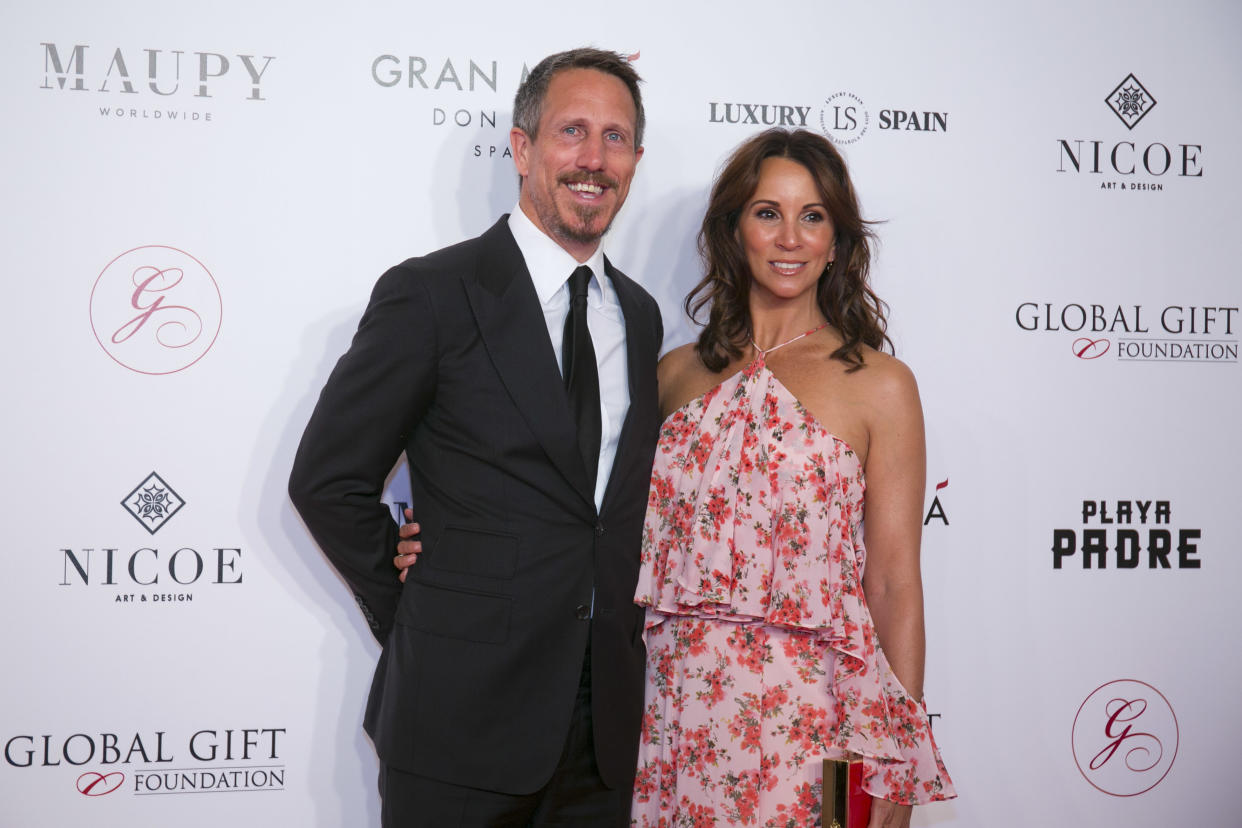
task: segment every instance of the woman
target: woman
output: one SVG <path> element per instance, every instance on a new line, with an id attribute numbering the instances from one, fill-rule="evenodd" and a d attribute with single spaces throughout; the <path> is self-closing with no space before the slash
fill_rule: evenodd
<path id="1" fill-rule="evenodd" d="M 907 826 L 912 805 L 955 795 L 930 734 L 922 699 L 924 636 L 919 554 L 925 459 L 922 413 L 915 381 L 907 366 L 878 349 L 887 343 L 882 305 L 867 284 L 871 239 L 842 158 L 826 139 L 808 132 L 773 129 L 744 142 L 727 162 L 713 189 L 698 240 L 708 274 L 685 301 L 692 317 L 706 307 L 709 318 L 697 342 L 668 352 L 659 368 L 662 428 L 653 474 L 636 602 L 647 607 L 648 660 L 644 723 L 632 815 L 636 826 L 719 824 L 802 826 L 818 824 L 822 759 L 864 756 L 864 787 L 874 798 L 871 826 Z"/>

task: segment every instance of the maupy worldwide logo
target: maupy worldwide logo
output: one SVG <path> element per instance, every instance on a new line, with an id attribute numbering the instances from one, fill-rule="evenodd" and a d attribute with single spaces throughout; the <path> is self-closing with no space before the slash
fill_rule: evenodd
<path id="1" fill-rule="evenodd" d="M 1157 102 L 1135 77 L 1131 73 L 1106 97 L 1106 103 L 1124 124 L 1131 129 L 1148 114 Z"/>
<path id="2" fill-rule="evenodd" d="M 182 48 L 136 48 L 125 46 L 50 41 L 39 43 L 42 59 L 39 89 L 97 110 L 99 116 L 109 120 L 128 120 L 170 126 L 194 123 L 203 124 L 213 121 L 212 104 L 267 101 L 265 83 L 275 57 L 268 55 L 189 50 Z"/>
<path id="3" fill-rule="evenodd" d="M 1190 304 L 1171 304 L 1160 306 L 1072 302 L 1066 303 L 1027 301 L 1016 306 L 1014 317 L 1016 327 L 1025 332 L 1056 335 L 1065 356 L 1091 362 L 1194 363 L 1239 364 L 1239 347 L 1237 328 L 1240 320 L 1239 306 Z"/>
<path id="4" fill-rule="evenodd" d="M 199 361 L 215 343 L 222 322 L 222 299 L 217 283 L 205 265 L 189 253 L 165 245 L 148 245 L 126 251 L 107 264 L 97 278 L 90 295 L 90 321 L 96 338 L 103 350 L 120 365 L 141 374 L 162 375 L 181 371 Z"/>
<path id="5" fill-rule="evenodd" d="M 1167 698 L 1152 685 L 1139 680 L 1124 679 L 1109 682 L 1094 690 L 1080 706 L 1072 725 L 1072 748 L 1075 761 L 1084 778 L 1094 787 L 1104 793 L 1120 797 L 1136 796 L 1152 789 L 1167 776 L 1176 758 L 1179 741 L 1179 730 L 1175 713 Z"/>
<path id="6" fill-rule="evenodd" d="M 161 479 L 154 471 L 122 500 L 122 505 L 152 536 L 183 507 L 184 502 L 171 487 Z"/>
<path id="7" fill-rule="evenodd" d="M 1120 132 L 1116 122 L 1101 113 L 1100 124 L 1074 126 L 1062 133 L 1074 136 L 1055 138 L 1058 157 L 1055 171 L 1070 180 L 1085 180 L 1098 190 L 1120 193 L 1145 192 L 1161 192 L 1172 182 L 1188 179 L 1201 179 L 1204 175 L 1204 147 L 1197 139 L 1180 134 L 1172 134 L 1171 129 L 1183 130 L 1185 125 L 1162 123 L 1155 126 L 1161 133 L 1152 133 L 1152 123 L 1145 119 L 1156 107 L 1156 96 L 1130 72 L 1103 98 L 1107 108 L 1126 128 Z M 1144 128 L 1135 131 L 1142 121 Z"/>

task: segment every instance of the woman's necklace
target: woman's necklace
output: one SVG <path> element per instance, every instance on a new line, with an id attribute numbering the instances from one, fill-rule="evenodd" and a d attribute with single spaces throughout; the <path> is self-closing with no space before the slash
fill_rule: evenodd
<path id="1" fill-rule="evenodd" d="M 778 344 L 766 349 L 760 348 L 753 338 L 753 334 L 749 339 L 750 343 L 757 352 L 766 359 L 767 355 L 796 341 L 819 331 L 827 326 L 829 322 L 825 321 L 816 327 Z"/>

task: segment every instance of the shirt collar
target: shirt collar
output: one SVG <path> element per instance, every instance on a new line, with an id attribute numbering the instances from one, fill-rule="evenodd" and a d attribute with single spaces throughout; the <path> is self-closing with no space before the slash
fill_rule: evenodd
<path id="1" fill-rule="evenodd" d="M 508 217 L 509 228 L 523 256 L 541 304 L 546 305 L 555 297 L 579 263 L 559 245 L 542 231 L 527 217 L 518 203 Z M 595 278 L 591 280 L 588 296 L 589 303 L 597 307 L 606 302 L 615 302 L 614 293 L 610 280 L 606 276 L 604 265 L 604 256 L 601 243 L 586 262 L 581 263 L 591 268 Z"/>

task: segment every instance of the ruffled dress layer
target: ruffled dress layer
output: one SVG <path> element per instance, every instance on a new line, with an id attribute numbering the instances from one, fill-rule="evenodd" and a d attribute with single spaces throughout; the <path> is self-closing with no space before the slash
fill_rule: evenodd
<path id="1" fill-rule="evenodd" d="M 864 757 L 864 787 L 871 795 L 903 803 L 924 803 L 956 795 L 932 737 L 925 708 L 901 687 L 880 648 L 861 585 L 866 558 L 862 527 L 865 484 L 861 464 L 851 448 L 828 432 L 774 376 L 761 356 L 742 371 L 672 414 L 663 424 L 652 476 L 636 602 L 647 607 L 648 662 L 645 710 L 632 820 L 640 826 L 724 823 L 801 827 L 817 824 L 822 758 Z"/>

